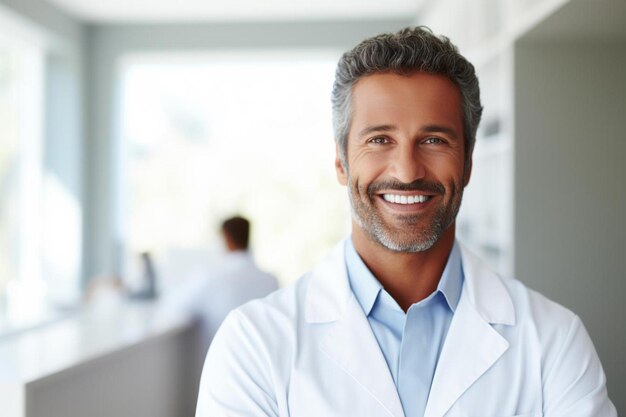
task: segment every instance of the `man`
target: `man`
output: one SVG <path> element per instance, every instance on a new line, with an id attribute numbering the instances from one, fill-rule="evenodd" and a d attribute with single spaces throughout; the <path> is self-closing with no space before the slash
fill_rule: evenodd
<path id="1" fill-rule="evenodd" d="M 166 310 L 185 311 L 197 317 L 199 324 L 199 349 L 203 360 L 207 349 L 216 331 L 224 319 L 231 310 L 253 299 L 263 297 L 276 290 L 278 286 L 276 278 L 258 268 L 248 250 L 249 244 L 250 224 L 248 220 L 239 216 L 235 216 L 224 221 L 221 226 L 221 233 L 227 252 L 219 266 L 212 270 L 194 274 L 189 280 L 181 285 L 164 304 Z"/>
<path id="2" fill-rule="evenodd" d="M 617 416 L 607 396 L 604 373 L 592 344 L 579 318 L 515 280 L 498 277 L 455 241 L 455 220 L 472 168 L 472 151 L 482 109 L 474 69 L 447 39 L 436 37 L 426 28 L 414 28 L 366 40 L 342 56 L 338 66 L 333 93 L 334 126 L 337 145 L 336 171 L 340 183 L 347 186 L 352 209 L 352 234 L 319 265 L 291 287 L 237 309 L 226 319 L 207 356 L 200 390 L 197 416 L 408 416 L 498 416 Z"/>

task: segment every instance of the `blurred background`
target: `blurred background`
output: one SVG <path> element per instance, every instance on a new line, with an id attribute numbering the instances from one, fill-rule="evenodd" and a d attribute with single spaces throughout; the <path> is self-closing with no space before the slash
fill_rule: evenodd
<path id="1" fill-rule="evenodd" d="M 0 402 L 11 404 L 8 416 L 193 415 L 194 385 L 185 376 L 199 372 L 197 364 L 184 363 L 184 348 L 190 341 L 184 320 L 161 328 L 150 309 L 119 316 L 125 306 L 113 303 L 93 321 L 82 321 L 88 293 L 100 282 L 130 292 L 142 290 L 147 274 L 144 253 L 150 254 L 157 291 L 162 295 L 196 269 L 217 263 L 224 253 L 218 232 L 220 221 L 236 212 L 251 219 L 253 256 L 261 268 L 275 274 L 283 286 L 294 281 L 349 232 L 349 210 L 345 190 L 335 181 L 330 95 L 336 63 L 341 54 L 368 36 L 422 23 L 449 37 L 477 67 L 485 109 L 475 151 L 473 174 L 458 222 L 459 238 L 503 274 L 514 276 L 580 315 L 594 341 L 607 374 L 609 394 L 619 410 L 626 413 L 626 341 L 624 296 L 626 292 L 626 171 L 623 159 L 626 154 L 626 3 L 620 0 L 325 0 L 211 1 L 189 0 L 0 0 Z M 65 370 L 91 359 L 129 350 L 126 366 L 118 355 L 106 375 L 81 369 L 82 379 L 72 379 Z M 144 373 L 134 354 L 156 373 L 131 383 L 144 394 L 128 397 L 114 389 L 115 366 L 135 375 Z M 163 348 L 153 341 L 155 335 L 170 340 Z M 145 357 L 167 366 L 157 369 Z"/>

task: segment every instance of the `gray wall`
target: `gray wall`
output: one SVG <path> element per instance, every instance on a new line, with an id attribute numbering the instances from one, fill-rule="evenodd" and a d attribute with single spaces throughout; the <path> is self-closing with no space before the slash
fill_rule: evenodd
<path id="1" fill-rule="evenodd" d="M 86 34 L 88 73 L 87 92 L 89 99 L 88 118 L 90 125 L 85 143 L 88 188 L 86 214 L 86 276 L 107 272 L 119 273 L 124 249 L 122 231 L 118 230 L 121 213 L 117 182 L 121 181 L 117 155 L 121 152 L 118 134 L 119 124 L 119 83 L 117 67 L 121 59 L 128 54 L 146 52 L 208 52 L 232 50 L 311 49 L 336 49 L 342 52 L 367 37 L 385 31 L 396 30 L 412 23 L 409 16 L 406 20 L 367 21 L 297 22 L 263 23 L 160 25 L 101 25 L 89 27 Z"/>
<path id="2" fill-rule="evenodd" d="M 626 363 L 623 358 L 626 347 L 625 315 L 626 273 L 626 163 L 626 131 L 623 126 L 626 114 L 626 42 L 565 40 L 558 42 L 549 42 L 533 39 L 519 42 L 515 50 L 515 274 L 532 287 L 576 312 L 582 319 L 593 339 L 607 375 L 609 394 L 619 411 L 626 412 Z"/>

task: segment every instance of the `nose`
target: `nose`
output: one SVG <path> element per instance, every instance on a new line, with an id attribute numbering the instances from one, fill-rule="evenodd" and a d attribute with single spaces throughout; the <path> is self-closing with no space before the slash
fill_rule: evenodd
<path id="1" fill-rule="evenodd" d="M 426 172 L 425 167 L 418 154 L 413 144 L 408 144 L 403 146 L 399 146 L 393 156 L 390 175 L 397 179 L 399 181 L 406 183 L 410 183 L 416 180 L 424 178 Z"/>

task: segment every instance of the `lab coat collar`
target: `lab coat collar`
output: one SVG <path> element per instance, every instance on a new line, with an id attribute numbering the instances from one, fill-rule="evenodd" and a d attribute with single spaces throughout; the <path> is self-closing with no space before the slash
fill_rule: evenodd
<path id="1" fill-rule="evenodd" d="M 312 271 L 305 303 L 305 317 L 307 322 L 314 323 L 321 323 L 334 321 L 340 319 L 345 310 L 349 300 L 353 295 L 350 286 L 344 258 L 344 240 L 334 247 L 330 254 Z M 475 309 L 477 314 L 490 324 L 497 324 L 514 325 L 516 321 L 514 307 L 510 296 L 500 277 L 492 271 L 477 257 L 463 245 L 457 242 L 461 250 L 461 258 L 465 277 L 461 299 L 466 298 L 470 305 Z"/>
<path id="2" fill-rule="evenodd" d="M 339 319 L 345 311 L 349 300 L 353 295 L 350 288 L 347 270 L 344 258 L 344 241 L 342 241 L 333 248 L 328 256 L 312 270 L 305 301 L 305 320 L 310 323 L 322 323 L 335 321 Z"/>
<path id="3" fill-rule="evenodd" d="M 500 276 L 494 272 L 479 258 L 468 249 L 460 244 L 462 263 L 464 269 L 465 281 L 461 298 L 465 292 L 469 302 L 479 315 L 487 322 L 492 324 L 515 325 L 516 321 L 515 311 L 512 299 Z"/>

